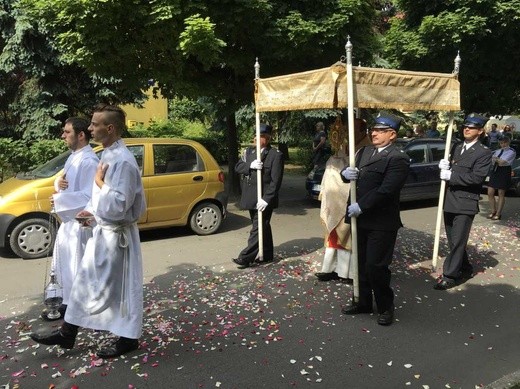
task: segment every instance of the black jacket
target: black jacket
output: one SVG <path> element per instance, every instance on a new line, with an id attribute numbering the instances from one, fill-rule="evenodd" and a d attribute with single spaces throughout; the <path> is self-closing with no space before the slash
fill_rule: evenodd
<path id="1" fill-rule="evenodd" d="M 399 229 L 402 225 L 399 204 L 400 193 L 409 173 L 409 156 L 392 144 L 372 157 L 374 146 L 363 147 L 356 155 L 356 166 L 359 170 L 359 175 L 356 181 L 356 191 L 357 202 L 363 212 L 357 219 L 357 225 L 361 228 L 374 230 L 391 231 Z M 350 223 L 350 218 L 346 215 L 346 222 Z M 343 182 L 348 182 L 342 175 Z"/>
<path id="2" fill-rule="evenodd" d="M 452 173 L 449 181 L 447 185 L 444 207 L 444 211 L 452 213 L 474 215 L 480 211 L 478 205 L 483 183 L 490 170 L 492 154 L 492 151 L 478 141 L 461 155 L 460 152 L 464 143 L 458 143 L 450 156 L 451 168 Z"/>
<path id="3" fill-rule="evenodd" d="M 263 163 L 262 174 L 262 199 L 268 203 L 268 208 L 278 208 L 278 193 L 282 182 L 284 167 L 283 154 L 275 148 L 268 146 L 262 152 L 261 159 Z M 248 147 L 245 151 L 242 157 L 237 163 L 234 170 L 241 175 L 241 189 L 242 193 L 240 203 L 241 209 L 256 209 L 257 199 L 257 170 L 250 169 L 251 162 L 257 159 L 256 152 L 256 147 Z"/>

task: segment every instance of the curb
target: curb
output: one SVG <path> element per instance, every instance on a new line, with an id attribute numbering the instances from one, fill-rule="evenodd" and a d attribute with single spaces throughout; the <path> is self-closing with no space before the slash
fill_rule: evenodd
<path id="1" fill-rule="evenodd" d="M 515 372 L 514 372 L 503 377 L 485 386 L 484 389 L 520 389 L 520 370 Z"/>

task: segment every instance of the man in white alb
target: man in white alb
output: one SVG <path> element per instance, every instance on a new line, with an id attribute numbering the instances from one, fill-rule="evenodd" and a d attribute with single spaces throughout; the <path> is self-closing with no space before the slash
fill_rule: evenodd
<path id="1" fill-rule="evenodd" d="M 49 318 L 47 309 L 42 312 L 41 316 L 45 321 L 57 320 L 64 317 L 69 298 L 71 287 L 89 236 L 88 231 L 82 229 L 80 225 L 75 219 L 76 214 L 86 206 L 91 197 L 93 182 L 99 160 L 89 144 L 92 135 L 88 129 L 90 123 L 84 118 L 72 117 L 66 120 L 61 137 L 72 152 L 64 166 L 64 173 L 56 179 L 54 184 L 56 193 L 52 196 L 52 201 L 56 214 L 60 217 L 61 223 L 57 233 L 53 251 L 53 269 L 59 282 L 63 289 L 63 302 L 59 310 L 60 316 L 56 318 Z"/>
<path id="2" fill-rule="evenodd" d="M 145 198 L 140 171 L 135 158 L 122 141 L 121 135 L 125 127 L 125 112 L 117 106 L 100 105 L 95 108 L 89 128 L 95 141 L 100 142 L 104 148 L 103 154 L 95 176 L 91 201 L 84 210 L 78 213 L 77 217 L 92 218 L 88 223 L 95 224 L 92 237 L 87 244 L 80 268 L 74 281 L 64 323 L 59 330 L 47 335 L 32 334 L 30 338 L 39 343 L 49 345 L 57 345 L 69 349 L 73 347 L 79 327 L 110 331 L 119 337 L 113 344 L 98 351 L 97 355 L 101 358 L 113 358 L 137 349 L 142 331 L 143 307 L 143 291 L 142 258 L 137 222 L 146 207 Z"/>

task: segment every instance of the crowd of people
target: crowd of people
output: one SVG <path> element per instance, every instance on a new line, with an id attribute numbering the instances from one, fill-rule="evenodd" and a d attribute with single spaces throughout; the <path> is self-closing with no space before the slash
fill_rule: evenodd
<path id="1" fill-rule="evenodd" d="M 62 137 L 72 152 L 65 165 L 64 172 L 55 182 L 56 191 L 51 200 L 62 222 L 58 231 L 53 256 L 53 264 L 63 285 L 63 304 L 59 310 L 63 321 L 60 328 L 49 333 L 32 333 L 31 339 L 45 345 L 58 345 L 66 349 L 73 349 L 79 327 L 109 331 L 118 337 L 114 343 L 98 350 L 97 355 L 102 358 L 116 357 L 137 349 L 142 330 L 143 310 L 143 287 L 142 258 L 137 222 L 146 207 L 141 175 L 137 163 L 121 138 L 125 125 L 125 113 L 120 107 L 100 104 L 95 108 L 90 122 L 79 118 L 70 118 L 65 122 Z M 328 158 L 322 184 L 320 217 L 325 228 L 325 252 L 321 269 L 316 275 L 319 281 L 341 280 L 358 282 L 359 296 L 341 310 L 344 315 L 377 313 L 377 323 L 386 326 L 393 324 L 395 308 L 390 269 L 398 231 L 402 226 L 400 215 L 400 194 L 409 173 L 410 158 L 395 144 L 402 122 L 400 117 L 382 111 L 368 130 L 365 120 L 356 119 L 354 128 L 355 166 L 351 166 L 343 143 L 333 144 L 334 153 Z M 434 285 L 435 290 L 447 290 L 473 277 L 473 269 L 466 248 L 474 217 L 479 211 L 479 198 L 485 178 L 492 170 L 488 193 L 491 211 L 489 218 L 499 221 L 505 202 L 504 195 L 510 178 L 511 164 L 516 155 L 509 145 L 509 136 L 496 137 L 499 148 L 493 151 L 481 142 L 488 117 L 470 113 L 465 119 L 462 132 L 463 140 L 450 149 L 449 158 L 439 161 L 440 179 L 447 182 L 443 213 L 449 251 L 443 264 L 442 274 Z M 284 170 L 283 154 L 271 145 L 273 126 L 262 122 L 253 146 L 246 149 L 234 168 L 241 178 L 240 207 L 250 213 L 251 227 L 247 245 L 233 261 L 241 269 L 274 260 L 274 247 L 270 221 L 277 206 Z M 313 147 L 315 159 L 327 142 L 327 135 L 322 122 L 317 125 Z M 351 222 L 354 217 L 357 225 L 357 267 L 351 262 L 352 239 Z M 88 144 L 91 138 L 103 145 L 104 149 L 100 162 Z M 429 129 L 430 136 L 439 136 L 436 124 Z M 352 186 L 356 193 L 355 201 L 350 197 Z M 44 311 L 41 318 L 49 320 L 48 312 Z"/>
<path id="2" fill-rule="evenodd" d="M 356 185 L 358 200 L 352 204 L 348 196 L 336 196 L 338 203 L 347 204 L 344 220 L 334 221 L 336 229 L 344 230 L 343 223 L 347 224 L 353 217 L 357 218 L 358 238 L 358 258 L 359 300 L 347 305 L 341 312 L 348 314 L 372 313 L 375 307 L 378 313 L 377 324 L 390 325 L 393 321 L 394 307 L 392 290 L 390 286 L 391 274 L 389 270 L 398 229 L 402 226 L 399 214 L 399 194 L 408 173 L 408 157 L 393 146 L 401 125 L 401 118 L 388 114 L 379 114 L 369 132 L 371 144 L 357 149 L 355 167 L 349 167 L 343 158 L 344 167 L 340 174 L 342 180 L 348 185 Z M 443 271 L 434 286 L 435 290 L 446 290 L 461 284 L 473 276 L 473 267 L 470 262 L 466 248 L 474 217 L 479 211 L 480 194 L 486 177 L 490 175 L 488 190 L 491 211 L 489 218 L 499 221 L 504 204 L 505 191 L 510 185 L 511 163 L 516 157 L 514 150 L 509 147 L 510 137 L 504 136 L 499 138 L 500 149 L 493 152 L 482 141 L 488 117 L 471 113 L 465 118 L 460 135 L 463 140 L 450 150 L 449 158 L 439 161 L 440 179 L 446 181 L 446 188 L 443 215 L 449 251 L 443 264 Z M 321 282 L 347 277 L 349 267 L 340 258 L 349 258 L 339 253 L 333 262 L 330 247 L 330 227 L 324 222 L 327 226 L 326 245 L 322 268 L 316 275 Z M 437 123 L 433 122 L 427 135 L 419 125 L 407 133 L 405 137 L 438 137 Z M 322 192 L 337 191 L 335 183 L 324 175 L 322 182 Z M 324 203 L 322 197 L 321 212 L 331 208 L 331 199 Z M 333 165 L 342 155 L 338 153 L 327 162 L 328 167 Z M 497 189 L 499 198 L 497 203 L 493 200 Z M 351 247 L 334 246 L 343 250 Z"/>
<path id="3" fill-rule="evenodd" d="M 443 132 L 439 132 L 437 120 L 433 120 L 428 124 L 426 130 L 424 125 L 420 123 L 413 124 L 412 128 L 406 128 L 403 137 L 404 139 L 427 138 L 439 138 L 447 135 L 448 129 L 448 125 L 445 126 Z M 484 130 L 481 136 L 482 143 L 492 150 L 495 150 L 499 148 L 499 141 L 506 137 L 513 141 L 513 130 L 511 125 L 505 124 L 500 131 L 496 123 L 492 123 L 488 130 Z M 455 126 L 454 129 L 454 137 L 463 140 L 463 128 Z"/>

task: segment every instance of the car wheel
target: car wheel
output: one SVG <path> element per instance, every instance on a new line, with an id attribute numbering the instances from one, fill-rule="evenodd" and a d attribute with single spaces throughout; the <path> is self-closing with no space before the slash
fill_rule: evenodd
<path id="1" fill-rule="evenodd" d="M 203 203 L 196 206 L 193 210 L 190 217 L 190 226 L 193 231 L 194 232 L 199 235 L 209 235 L 217 231 L 220 226 L 222 222 L 222 213 L 219 207 L 212 203 Z"/>
<path id="2" fill-rule="evenodd" d="M 50 254 L 55 238 L 55 229 L 50 225 L 49 220 L 38 218 L 30 218 L 22 221 L 13 228 L 10 237 L 10 247 L 14 254 L 24 259 L 31 259 L 40 258 Z"/>

